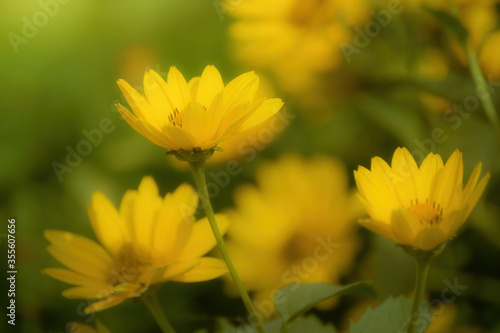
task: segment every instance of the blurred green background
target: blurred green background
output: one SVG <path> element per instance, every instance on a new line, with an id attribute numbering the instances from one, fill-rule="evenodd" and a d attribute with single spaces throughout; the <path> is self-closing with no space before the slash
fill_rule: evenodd
<path id="1" fill-rule="evenodd" d="M 187 77 L 198 76 L 207 64 L 215 64 L 226 81 L 247 70 L 233 60 L 227 29 L 232 19 L 226 15 L 222 21 L 211 1 L 194 0 L 144 1 L 66 1 L 53 8 L 55 14 L 29 38 L 13 48 L 11 32 L 21 36 L 25 22 L 42 9 L 39 1 L 3 0 L 0 4 L 0 25 L 3 38 L 0 44 L 0 108 L 3 117 L 0 127 L 2 162 L 0 168 L 0 187 L 1 247 L 4 254 L 7 218 L 16 218 L 17 260 L 17 330 L 7 327 L 4 315 L 0 326 L 2 332 L 66 332 L 67 323 L 73 321 L 90 322 L 94 317 L 83 314 L 84 301 L 64 299 L 60 293 L 67 286 L 39 273 L 43 267 L 60 267 L 47 253 L 43 229 L 62 229 L 94 238 L 85 212 L 93 191 L 101 190 L 117 205 L 126 189 L 136 188 L 144 175 L 153 175 L 163 195 L 182 182 L 193 183 L 189 173 L 171 166 L 162 148 L 153 145 L 130 128 L 115 111 L 114 104 L 124 101 L 115 81 L 122 77 L 136 86 L 141 85 L 143 72 L 150 67 L 163 74 L 174 64 Z M 447 37 L 445 32 L 429 28 L 429 16 L 403 13 L 350 64 L 343 64 L 323 89 L 335 99 L 321 106 L 332 114 L 317 123 L 292 95 L 276 89 L 289 111 L 298 115 L 284 133 L 245 167 L 241 175 L 232 179 L 230 185 L 214 201 L 216 211 L 232 206 L 232 191 L 241 183 L 252 182 L 256 167 L 264 160 L 276 159 L 285 152 L 296 151 L 305 155 L 326 154 L 342 158 L 351 171 L 359 165 L 368 166 L 371 157 L 376 155 L 388 160 L 397 146 L 406 146 L 412 151 L 420 150 L 435 128 L 442 128 L 448 140 L 425 149 L 448 156 L 456 147 L 464 152 L 466 180 L 479 160 L 493 174 L 484 196 L 466 226 L 433 266 L 429 282 L 430 296 L 439 298 L 446 281 L 456 279 L 468 287 L 454 302 L 457 307 L 457 323 L 480 327 L 491 333 L 500 323 L 500 208 L 500 169 L 499 142 L 480 107 L 455 129 L 443 121 L 440 113 L 421 102 L 421 93 L 432 93 L 456 104 L 475 91 L 467 68 L 448 54 L 450 73 L 444 80 L 434 81 L 418 76 L 413 69 L 429 45 L 439 47 Z M 245 312 L 238 300 L 220 297 L 223 283 L 218 280 L 200 284 L 186 285 L 172 283 L 162 286 L 161 299 L 166 312 L 180 332 L 190 332 L 199 327 L 211 327 L 215 316 L 236 317 Z M 393 243 L 362 230 L 366 242 L 355 269 L 346 281 L 371 277 L 378 284 L 380 300 L 391 294 L 409 293 L 413 286 L 413 263 Z M 157 332 L 157 327 L 143 305 L 128 300 L 124 305 L 99 313 L 98 317 L 114 332 Z M 68 152 L 86 138 L 84 132 L 99 128 L 102 119 L 109 119 L 111 129 L 82 161 L 57 178 L 53 162 L 65 164 Z M 340 92 L 327 90 L 345 81 L 356 82 Z M 340 321 L 350 303 L 334 311 L 334 321 Z M 500 87 L 496 87 L 493 98 L 500 110 Z M 5 296 L 7 288 L 3 277 L 0 293 Z M 331 312 L 320 314 L 326 320 L 332 318 Z M 225 166 L 211 166 L 215 171 Z"/>

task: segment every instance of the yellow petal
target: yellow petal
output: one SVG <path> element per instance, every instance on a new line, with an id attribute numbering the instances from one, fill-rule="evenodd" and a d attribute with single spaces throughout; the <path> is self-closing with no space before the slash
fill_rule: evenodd
<path id="1" fill-rule="evenodd" d="M 95 302 L 84 309 L 85 313 L 88 314 L 101 311 L 117 305 L 125 301 L 128 297 L 125 295 L 121 295 L 119 296 L 111 297 Z"/>
<path id="2" fill-rule="evenodd" d="M 214 236 L 209 222 L 207 218 L 203 218 L 203 219 L 195 223 L 190 237 L 179 256 L 178 260 L 184 260 L 197 258 L 204 255 L 217 245 L 216 240 Z M 226 215 L 216 214 L 215 216 L 219 230 L 222 235 L 226 232 L 229 225 L 229 221 Z"/>
<path id="3" fill-rule="evenodd" d="M 222 79 L 219 72 L 215 67 L 216 66 L 208 65 L 204 70 L 202 74 L 198 85 L 198 89 L 196 99 L 199 103 L 203 105 L 208 109 L 214 97 L 222 91 L 224 87 Z"/>
<path id="4" fill-rule="evenodd" d="M 68 289 L 64 290 L 62 293 L 63 296 L 70 299 L 90 299 L 103 298 L 108 296 L 112 289 L 112 288 L 108 286 L 104 287 L 98 284 L 90 286 L 83 286 L 75 287 Z"/>
<path id="5" fill-rule="evenodd" d="M 393 212 L 391 222 L 391 227 L 396 240 L 399 244 L 406 245 L 412 245 L 416 236 L 421 228 L 421 224 L 417 217 L 410 211 L 406 208 L 402 208 Z"/>
<path id="6" fill-rule="evenodd" d="M 370 219 L 362 219 L 358 222 L 366 228 L 380 235 L 389 239 L 395 240 L 395 237 L 389 224 L 381 221 L 378 221 Z"/>
<path id="7" fill-rule="evenodd" d="M 143 80 L 143 85 L 145 94 L 148 101 L 151 106 L 151 110 L 153 113 L 153 117 L 157 120 L 158 124 L 157 128 L 161 128 L 169 123 L 168 117 L 173 111 L 169 101 L 163 88 L 166 84 L 162 78 L 155 72 L 152 70 L 145 72 Z"/>
<path id="8" fill-rule="evenodd" d="M 190 235 L 195 212 L 198 206 L 198 195 L 190 185 L 182 184 L 171 194 L 167 194 L 164 199 L 158 216 L 153 235 L 153 239 L 152 246 L 159 254 L 165 257 L 166 262 L 178 255 Z"/>
<path id="9" fill-rule="evenodd" d="M 208 257 L 204 257 L 199 259 L 199 263 L 196 267 L 181 275 L 177 276 L 172 279 L 173 281 L 184 282 L 199 282 L 214 279 L 223 275 L 227 272 L 227 266 L 222 260 L 214 258 Z"/>
<path id="10" fill-rule="evenodd" d="M 413 246 L 425 251 L 429 251 L 434 249 L 443 243 L 447 241 L 446 237 L 441 230 L 438 225 L 425 224 L 420 230 L 414 241 Z"/>
<path id="11" fill-rule="evenodd" d="M 57 247 L 53 245 L 49 245 L 46 250 L 58 261 L 70 269 L 80 274 L 100 281 L 104 281 L 108 278 L 109 270 L 109 266 L 107 266 L 105 262 L 96 260 L 87 254 L 86 252 L 79 249 L 71 248 Z"/>
<path id="12" fill-rule="evenodd" d="M 137 117 L 144 120 L 157 128 L 161 128 L 163 124 L 160 120 L 145 97 L 136 90 L 129 85 L 125 80 L 120 79 L 117 83 L 124 96 Z"/>
<path id="13" fill-rule="evenodd" d="M 423 181 L 423 191 L 426 196 L 430 198 L 430 194 L 434 191 L 437 181 L 437 176 L 440 171 L 444 166 L 441 156 L 437 154 L 430 153 L 426 157 L 422 163 L 419 170 L 420 170 L 421 177 Z"/>
<path id="14" fill-rule="evenodd" d="M 147 139 L 153 143 L 157 145 L 168 149 L 170 145 L 165 139 L 163 135 L 160 135 L 156 132 L 150 132 L 143 124 L 138 118 L 131 114 L 131 112 L 120 104 L 116 104 L 116 108 L 117 108 L 120 114 L 127 122 L 132 128 L 142 135 Z"/>
<path id="15" fill-rule="evenodd" d="M 187 83 L 184 77 L 176 67 L 171 67 L 168 74 L 167 81 L 167 95 L 169 99 L 173 109 L 176 109 L 180 111 L 185 109 L 185 108 L 190 101 L 194 99 L 191 96 L 189 88 Z"/>
<path id="16" fill-rule="evenodd" d="M 105 268 L 112 264 L 112 260 L 108 253 L 98 244 L 94 241 L 86 237 L 75 234 L 74 233 L 56 230 L 45 230 L 44 236 L 50 243 L 56 247 L 68 250 L 69 251 L 74 251 L 85 252 L 90 261 L 98 261 L 103 263 L 101 267 Z"/>
<path id="17" fill-rule="evenodd" d="M 118 250 L 120 246 L 130 238 L 129 232 L 127 227 L 120 217 L 116 209 L 106 197 L 101 192 L 97 191 L 92 194 L 92 204 L 88 206 L 88 215 L 95 233 L 98 239 L 110 253 L 115 254 Z"/>
<path id="18" fill-rule="evenodd" d="M 181 149 L 184 150 L 189 151 L 193 150 L 193 148 L 197 147 L 197 141 L 194 135 L 179 127 L 173 126 L 167 126 L 163 129 L 172 140 L 173 146 L 169 149 L 177 150 Z"/>
<path id="19" fill-rule="evenodd" d="M 468 201 L 468 200 L 474 189 L 479 179 L 481 172 L 482 167 L 482 163 L 480 162 L 479 162 L 474 169 L 465 188 L 463 192 L 463 198 L 464 202 Z"/>
<path id="20" fill-rule="evenodd" d="M 392 198 L 396 199 L 399 205 L 404 206 L 404 202 L 395 185 L 396 182 L 400 182 L 404 181 L 404 178 L 394 172 L 384 160 L 379 157 L 374 157 L 371 161 L 371 170 L 373 177 L 370 177 L 378 188 L 383 189 L 383 193 L 387 196 L 387 199 L 390 199 L 392 205 Z"/>
<path id="21" fill-rule="evenodd" d="M 194 259 L 183 261 L 176 262 L 172 263 L 167 266 L 166 267 L 162 277 L 161 278 L 159 282 L 169 281 L 176 277 L 177 277 L 184 274 L 199 265 L 199 258 L 195 258 L 197 259 Z"/>
<path id="22" fill-rule="evenodd" d="M 432 193 L 430 200 L 433 202 L 440 204 L 444 211 L 447 211 L 458 189 L 462 189 L 463 169 L 462 153 L 457 150 L 456 149 L 448 159 L 444 167 L 440 172 L 437 178 L 437 182 L 435 190 Z"/>
<path id="23" fill-rule="evenodd" d="M 241 127 L 240 132 L 248 130 L 254 127 L 259 125 L 273 116 L 281 109 L 284 103 L 281 99 L 277 98 L 267 99 L 257 108 L 253 112 L 248 119 L 247 118 Z"/>
<path id="24" fill-rule="evenodd" d="M 394 184 L 405 205 L 408 207 L 417 200 L 423 203 L 427 197 L 425 196 L 419 170 L 417 165 L 411 153 L 405 148 L 398 147 L 394 153 L 391 165 L 392 171 L 399 176 L 400 181 L 395 181 Z"/>
<path id="25" fill-rule="evenodd" d="M 466 212 L 465 216 L 468 217 L 474 208 L 481 196 L 484 191 L 486 186 L 489 181 L 490 177 L 491 177 L 489 172 L 487 172 L 484 176 L 479 182 L 475 189 L 473 191 L 468 200 L 467 205 L 468 208 Z"/>
<path id="26" fill-rule="evenodd" d="M 135 229 L 134 223 L 135 217 L 134 219 L 136 207 L 136 203 L 138 199 L 138 195 L 137 191 L 133 190 L 128 190 L 124 195 L 120 204 L 119 214 L 122 220 L 128 231 L 128 235 L 127 242 L 132 241 L 133 237 L 133 233 Z"/>
<path id="27" fill-rule="evenodd" d="M 147 247 L 151 245 L 155 221 L 158 215 L 161 205 L 161 199 L 158 193 L 158 188 L 152 177 L 144 177 L 141 182 L 138 189 L 138 197 L 135 204 L 134 219 L 134 237 L 137 242 Z"/>
<path id="28" fill-rule="evenodd" d="M 198 145 L 202 142 L 207 141 L 212 139 L 217 129 L 211 128 L 208 119 L 209 118 L 207 110 L 198 102 L 190 102 L 187 106 L 184 112 L 182 121 L 183 125 L 183 129 L 192 134 L 196 137 L 196 144 Z"/>
<path id="29" fill-rule="evenodd" d="M 191 100 L 195 100 L 196 98 L 200 80 L 200 77 L 193 77 L 188 83 L 188 89 L 190 93 L 191 99 Z"/>
<path id="30" fill-rule="evenodd" d="M 245 102 L 249 104 L 253 101 L 259 84 L 259 77 L 252 71 L 240 75 L 227 84 L 223 91 L 223 105 L 225 110 L 230 110 L 237 105 Z"/>
<path id="31" fill-rule="evenodd" d="M 83 275 L 67 269 L 57 268 L 48 268 L 42 270 L 42 273 L 47 275 L 53 278 L 66 283 L 74 285 L 85 286 L 90 286 L 102 284 L 103 287 L 106 287 L 106 280 L 100 280 L 95 277 L 91 277 Z"/>

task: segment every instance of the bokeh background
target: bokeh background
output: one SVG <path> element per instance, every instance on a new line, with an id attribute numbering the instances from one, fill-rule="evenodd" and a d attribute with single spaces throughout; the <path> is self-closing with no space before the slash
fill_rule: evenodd
<path id="1" fill-rule="evenodd" d="M 266 95 L 284 99 L 287 113 L 297 116 L 254 156 L 229 147 L 208 168 L 215 173 L 225 169 L 228 160 L 237 159 L 244 168 L 213 200 L 216 212 L 234 207 L 234 191 L 243 184 L 254 184 L 258 168 L 291 152 L 308 158 L 322 154 L 340 159 L 347 169 L 349 186 L 354 189 L 352 171 L 359 165 L 368 166 L 373 155 L 389 160 L 397 146 L 406 146 L 417 158 L 433 151 L 447 158 L 456 147 L 464 153 L 465 179 L 479 160 L 493 177 L 469 221 L 432 266 L 429 283 L 429 299 L 439 299 L 449 280 L 467 286 L 436 320 L 443 324 L 435 332 L 496 332 L 500 330 L 500 177 L 499 138 L 480 105 L 471 104 L 472 112 L 452 112 L 453 105 L 467 103 L 476 93 L 464 55 L 452 37 L 415 1 L 401 1 L 402 10 L 358 51 L 345 58 L 340 47 L 342 41 L 354 45 L 355 27 L 362 29 L 375 18 L 369 12 L 387 10 L 387 1 L 358 0 L 349 5 L 336 5 L 334 18 L 314 16 L 322 1 L 297 6 L 289 31 L 279 24 L 256 24 L 266 12 L 270 18 L 277 6 L 258 1 L 256 15 L 245 9 L 245 0 L 227 2 L 194 0 L 52 1 L 1 0 L 0 7 L 0 78 L 1 142 L 0 190 L 1 252 L 6 253 L 7 218 L 16 218 L 17 257 L 16 328 L 8 327 L 2 315 L 1 332 L 69 332 L 67 324 L 73 321 L 92 323 L 93 316 L 83 314 L 84 301 L 64 299 L 60 292 L 67 286 L 40 273 L 41 268 L 60 266 L 45 250 L 44 229 L 60 229 L 94 237 L 85 211 L 93 191 L 101 190 L 117 205 L 126 189 L 135 189 L 144 175 L 153 175 L 163 195 L 183 182 L 193 183 L 190 173 L 166 156 L 164 149 L 157 147 L 132 130 L 115 111 L 114 103 L 125 102 L 115 82 L 120 78 L 140 87 L 145 69 L 153 69 L 164 75 L 173 64 L 188 78 L 200 75 L 207 63 L 216 65 L 226 82 L 247 70 L 256 70 L 264 81 Z M 342 299 L 333 309 L 315 310 L 322 318 L 344 328 L 348 317 L 357 315 L 365 305 L 401 293 L 412 295 L 414 264 L 394 243 L 359 228 L 360 246 L 349 270 L 340 281 L 373 280 L 378 288 L 378 300 Z M 161 287 L 161 303 L 179 332 L 190 332 L 203 327 L 212 327 L 215 316 L 237 317 L 245 312 L 238 299 L 219 296 L 227 291 L 223 279 L 191 285 L 168 283 Z M 474 32 L 473 48 L 486 50 L 480 58 L 484 75 L 494 81 L 491 86 L 493 102 L 500 111 L 500 51 L 498 37 L 488 45 L 489 32 L 498 27 L 498 4 L 494 1 L 459 1 L 466 26 L 488 30 Z M 145 307 L 138 302 L 130 301 L 96 315 L 112 332 L 154 332 L 159 331 Z M 57 163 L 66 164 L 68 152 L 86 140 L 85 132 L 98 129 L 102 121 L 112 125 L 90 152 L 67 169 L 55 171 Z M 309 36 L 327 26 L 332 36 L 327 47 Z M 0 294 L 4 297 L 8 286 L 2 277 Z M 439 140 L 431 140 L 434 130 L 439 129 Z M 435 8 L 446 10 L 446 6 L 437 1 Z M 2 256 L 3 277 L 6 258 Z M 40 26 L 25 27 L 35 21 Z"/>

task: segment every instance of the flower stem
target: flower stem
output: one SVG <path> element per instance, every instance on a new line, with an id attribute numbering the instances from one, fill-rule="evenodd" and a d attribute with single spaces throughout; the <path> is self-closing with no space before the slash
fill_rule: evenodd
<path id="1" fill-rule="evenodd" d="M 425 291 L 425 287 L 429 270 L 430 264 L 432 257 L 419 257 L 415 256 L 416 266 L 416 280 L 415 293 L 411 312 L 410 321 L 408 328 L 407 333 L 414 333 L 418 319 L 421 305 L 423 297 Z"/>
<path id="2" fill-rule="evenodd" d="M 204 160 L 200 161 L 194 162 L 189 162 L 199 193 L 200 199 L 209 222 L 217 242 L 220 251 L 227 266 L 231 276 L 241 296 L 243 302 L 250 316 L 252 325 L 256 328 L 259 333 L 265 333 L 265 332 L 255 310 L 251 300 L 240 279 L 234 266 L 226 247 L 225 243 L 217 225 L 208 192 L 204 168 Z"/>
<path id="3" fill-rule="evenodd" d="M 175 333 L 175 330 L 169 322 L 161 309 L 158 299 L 156 295 L 156 290 L 151 290 L 144 294 L 143 294 L 141 298 L 154 318 L 158 325 L 161 329 L 163 333 Z"/>

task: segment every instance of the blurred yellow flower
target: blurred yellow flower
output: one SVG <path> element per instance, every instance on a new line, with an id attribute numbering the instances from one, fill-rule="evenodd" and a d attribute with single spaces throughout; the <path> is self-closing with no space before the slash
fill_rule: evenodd
<path id="1" fill-rule="evenodd" d="M 500 81 L 500 30 L 491 34 L 486 41 L 480 55 L 480 62 L 484 72 L 487 80 Z"/>
<path id="2" fill-rule="evenodd" d="M 159 196 L 157 186 L 151 177 L 144 177 L 137 191 L 133 190 L 126 191 L 118 211 L 105 196 L 98 191 L 93 194 L 92 203 L 88 208 L 89 217 L 94 231 L 101 245 L 88 238 L 65 231 L 45 230 L 45 236 L 51 244 L 47 249 L 51 255 L 68 268 L 47 268 L 42 271 L 51 277 L 76 286 L 62 292 L 66 298 L 89 299 L 99 299 L 84 310 L 88 313 L 102 310 L 118 304 L 131 297 L 138 297 L 152 285 L 166 281 L 195 282 L 213 279 L 226 273 L 226 265 L 219 258 L 201 257 L 215 246 L 216 242 L 207 219 L 194 222 L 194 215 L 198 202 L 198 196 L 190 185 L 182 185 L 164 197 Z M 226 216 L 220 215 L 216 218 L 223 233 L 228 228 L 228 222 Z"/>
<path id="3" fill-rule="evenodd" d="M 220 73 L 214 66 L 207 66 L 200 77 L 196 77 L 187 82 L 181 73 L 174 67 L 170 68 L 166 82 L 153 70 L 146 71 L 144 75 L 144 96 L 122 79 L 118 80 L 118 85 L 134 112 L 135 116 L 127 109 L 120 104 L 115 105 L 121 115 L 133 128 L 152 142 L 167 149 L 175 151 L 183 150 L 187 151 L 206 150 L 215 147 L 220 142 L 232 136 L 257 126 L 278 112 L 284 103 L 279 99 L 254 99 L 259 82 L 258 76 L 253 72 L 242 74 L 224 86 Z"/>
<path id="4" fill-rule="evenodd" d="M 281 0 L 277 1 L 255 0 L 246 0 L 234 5 L 228 4 L 232 16 L 236 17 L 237 21 L 230 26 L 230 36 L 235 40 L 235 55 L 238 60 L 254 68 L 262 68 L 270 71 L 278 80 L 281 86 L 290 91 L 300 91 L 309 88 L 318 74 L 335 68 L 341 63 L 342 53 L 339 46 L 342 41 L 349 41 L 354 33 L 350 27 L 362 23 L 369 15 L 368 7 L 364 0 L 341 1 L 335 0 Z"/>
<path id="5" fill-rule="evenodd" d="M 83 323 L 77 322 L 73 322 L 69 324 L 69 333 L 111 333 L 111 331 L 106 327 L 98 320 L 96 320 L 96 326 L 95 328 L 89 325 Z"/>
<path id="6" fill-rule="evenodd" d="M 295 155 L 287 155 L 277 161 L 261 167 L 257 173 L 258 186 L 243 186 L 238 189 L 235 195 L 236 208 L 230 212 L 231 224 L 229 235 L 228 248 L 243 282 L 247 289 L 255 292 L 254 301 L 270 302 L 276 289 L 284 285 L 295 282 L 315 282 L 338 283 L 340 276 L 348 271 L 358 248 L 356 233 L 356 218 L 361 216 L 361 207 L 348 186 L 348 180 L 345 168 L 341 162 L 328 157 L 318 157 L 308 160 Z"/>
<path id="7" fill-rule="evenodd" d="M 398 148 L 395 152 L 390 166 L 378 156 L 371 159 L 371 171 L 361 166 L 354 173 L 359 192 L 359 197 L 371 218 L 359 221 L 367 228 L 400 244 L 414 247 L 423 250 L 432 250 L 452 238 L 470 214 L 483 192 L 490 177 L 489 172 L 478 182 L 482 166 L 479 161 L 464 189 L 462 184 L 463 174 L 463 166 L 462 153 L 457 150 L 452 154 L 444 166 L 440 155 L 431 153 L 426 157 L 419 168 L 412 156 L 406 148 Z"/>

